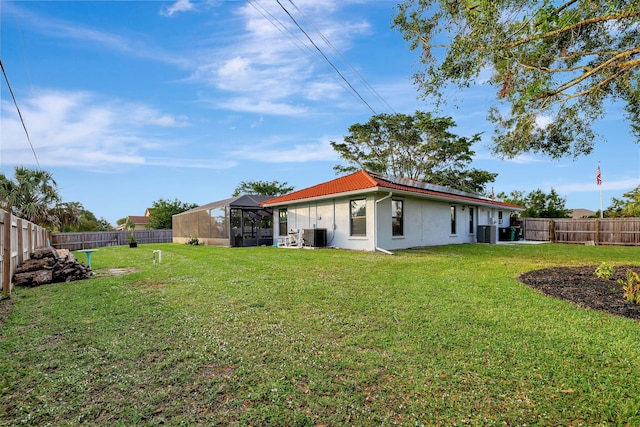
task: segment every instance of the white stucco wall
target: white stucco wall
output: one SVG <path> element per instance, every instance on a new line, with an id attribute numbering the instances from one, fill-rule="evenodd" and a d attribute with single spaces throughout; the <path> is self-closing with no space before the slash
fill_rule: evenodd
<path id="1" fill-rule="evenodd" d="M 388 250 L 394 250 L 414 247 L 469 243 L 475 243 L 477 225 L 496 225 L 496 241 L 498 241 L 498 227 L 509 227 L 510 211 L 502 210 L 502 223 L 498 223 L 499 209 L 406 197 L 385 198 L 386 194 L 379 194 L 366 196 L 367 236 L 350 236 L 350 215 L 349 204 L 350 200 L 362 198 L 358 196 L 292 204 L 287 206 L 289 230 L 312 228 L 327 228 L 327 246 L 356 250 L 374 251 L 376 247 Z M 403 200 L 404 236 L 392 236 L 391 200 Z M 456 233 L 451 233 L 451 205 L 456 207 Z M 274 209 L 274 235 L 278 236 L 278 213 L 279 206 Z M 472 232 L 470 232 L 469 207 L 473 207 L 474 223 Z M 377 221 L 377 234 L 374 238 L 373 230 Z"/>
<path id="2" fill-rule="evenodd" d="M 350 236 L 350 217 L 349 202 L 353 199 L 359 199 L 363 197 L 345 198 L 340 198 L 287 205 L 288 223 L 289 230 L 301 230 L 309 228 L 327 228 L 327 242 L 328 246 L 348 249 L 373 251 L 375 247 L 373 241 L 374 208 L 372 196 L 367 196 L 366 208 L 367 236 Z M 274 221 L 275 235 L 279 232 L 277 221 Z M 277 209 L 282 208 L 278 206 L 274 212 L 274 219 L 277 218 Z"/>
<path id="3" fill-rule="evenodd" d="M 403 200 L 404 236 L 392 236 L 391 219 L 391 198 L 380 202 L 378 206 L 378 247 L 391 250 L 414 247 L 466 243 L 471 243 L 475 241 L 475 233 L 469 233 L 469 211 L 467 205 L 462 211 L 462 205 L 454 205 L 456 209 L 456 233 L 451 233 L 451 203 L 404 197 L 393 197 L 393 200 Z M 474 208 L 474 221 L 477 213 Z"/>

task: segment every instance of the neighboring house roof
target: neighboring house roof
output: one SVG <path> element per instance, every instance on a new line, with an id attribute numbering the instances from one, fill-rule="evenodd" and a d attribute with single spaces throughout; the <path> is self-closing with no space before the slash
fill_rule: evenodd
<path id="1" fill-rule="evenodd" d="M 175 215 L 174 216 L 197 212 L 198 211 L 204 211 L 223 208 L 225 207 L 240 208 L 262 208 L 261 203 L 272 198 L 272 196 L 252 195 L 242 195 L 240 196 L 221 200 L 209 203 Z"/>
<path id="2" fill-rule="evenodd" d="M 572 216 L 573 219 L 577 219 L 581 218 L 595 216 L 596 212 L 591 210 L 580 208 L 576 209 L 571 210 Z"/>
<path id="3" fill-rule="evenodd" d="M 406 194 L 438 200 L 465 202 L 480 205 L 502 207 L 518 211 L 523 211 L 524 207 L 495 200 L 478 195 L 427 183 L 403 178 L 387 177 L 362 170 L 354 173 L 320 184 L 270 199 L 262 203 L 263 206 L 277 206 L 305 200 L 316 200 L 334 197 L 340 195 L 360 194 L 381 191 L 389 191 L 400 194 Z"/>
<path id="4" fill-rule="evenodd" d="M 149 221 L 149 217 L 147 216 L 132 216 L 130 215 L 125 218 L 128 218 L 134 225 L 135 226 L 147 226 Z M 120 224 L 115 227 L 115 230 L 125 230 L 127 224 L 125 223 Z"/>
<path id="5" fill-rule="evenodd" d="M 128 217 L 131 221 L 133 223 L 137 225 L 147 225 L 149 221 L 149 217 L 147 216 L 128 216 Z"/>

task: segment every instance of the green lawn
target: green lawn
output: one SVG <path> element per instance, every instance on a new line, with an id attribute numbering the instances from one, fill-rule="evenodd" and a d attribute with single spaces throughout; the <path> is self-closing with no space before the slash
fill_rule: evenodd
<path id="1" fill-rule="evenodd" d="M 381 425 L 640 426 L 640 323 L 580 308 L 542 295 L 515 280 L 522 271 L 559 265 L 637 264 L 640 248 L 563 245 L 458 245 L 397 252 L 396 256 L 335 250 L 290 250 L 267 247 L 235 249 L 164 244 L 99 249 L 91 258 L 95 271 L 130 266 L 139 271 L 119 277 L 98 277 L 83 281 L 17 290 L 11 315 L 0 330 L 0 425 L 232 425 L 243 426 L 284 425 L 377 426 Z M 162 249 L 162 264 L 152 264 L 153 249 Z"/>

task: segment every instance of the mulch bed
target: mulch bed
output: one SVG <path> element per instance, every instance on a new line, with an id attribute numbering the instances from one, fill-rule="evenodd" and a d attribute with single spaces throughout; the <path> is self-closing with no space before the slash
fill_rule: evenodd
<path id="1" fill-rule="evenodd" d="M 640 274 L 640 266 L 615 266 L 615 272 L 609 280 L 598 278 L 595 274 L 596 266 L 591 266 L 567 267 L 556 267 L 522 273 L 519 277 L 519 281 L 547 295 L 561 299 L 568 300 L 581 307 L 600 311 L 619 316 L 640 320 L 640 305 L 627 302 L 623 295 L 623 290 L 617 279 L 625 279 L 627 268 Z"/>

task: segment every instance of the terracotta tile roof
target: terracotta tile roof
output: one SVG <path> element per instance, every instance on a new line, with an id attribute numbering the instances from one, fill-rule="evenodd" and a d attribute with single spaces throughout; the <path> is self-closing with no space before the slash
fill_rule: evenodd
<path id="1" fill-rule="evenodd" d="M 264 205 L 279 204 L 285 202 L 296 201 L 310 198 L 314 198 L 333 195 L 355 191 L 368 189 L 377 187 L 377 182 L 373 177 L 364 170 L 360 171 L 323 183 L 310 187 L 270 199 L 262 203 Z"/>
<path id="2" fill-rule="evenodd" d="M 489 199 L 476 195 L 455 191 L 421 182 L 404 179 L 389 179 L 368 172 L 364 170 L 320 184 L 280 196 L 270 199 L 261 204 L 267 206 L 283 204 L 289 202 L 320 198 L 363 190 L 394 190 L 434 196 L 432 197 L 472 202 L 481 204 L 502 206 L 519 210 L 524 210 L 519 206 Z"/>

